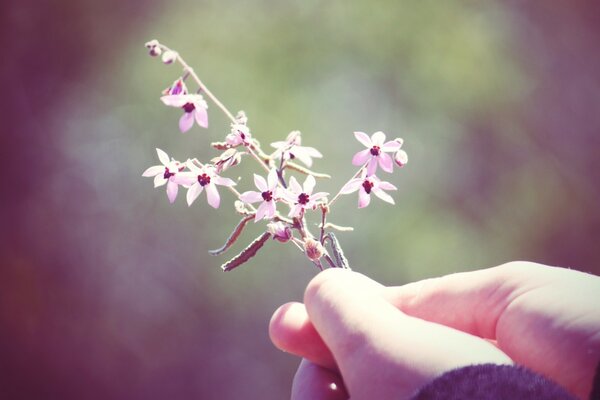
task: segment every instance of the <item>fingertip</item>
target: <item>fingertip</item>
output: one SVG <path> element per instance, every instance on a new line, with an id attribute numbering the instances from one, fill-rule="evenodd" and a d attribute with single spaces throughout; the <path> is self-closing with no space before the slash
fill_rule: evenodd
<path id="1" fill-rule="evenodd" d="M 289 302 L 279 307 L 272 315 L 269 325 L 269 336 L 274 345 L 281 350 L 289 352 L 290 344 L 297 333 L 306 322 L 308 318 L 303 304 L 296 302 Z"/>
<path id="2" fill-rule="evenodd" d="M 317 364 L 321 365 L 328 368 L 335 368 L 335 362 L 330 351 L 319 335 L 309 319 L 305 306 L 303 304 L 295 302 L 291 302 L 283 305 L 276 310 L 273 315 L 269 324 L 269 335 L 274 345 L 281 350 L 306 358 Z"/>

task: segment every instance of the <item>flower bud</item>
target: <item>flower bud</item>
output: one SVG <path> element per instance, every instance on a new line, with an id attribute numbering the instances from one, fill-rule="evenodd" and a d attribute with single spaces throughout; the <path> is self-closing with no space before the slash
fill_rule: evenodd
<path id="1" fill-rule="evenodd" d="M 321 243 L 313 239 L 309 238 L 304 241 L 304 249 L 307 256 L 310 260 L 315 261 L 322 257 L 325 251 Z"/>
<path id="2" fill-rule="evenodd" d="M 155 47 L 159 47 L 160 45 L 160 43 L 155 39 L 152 40 L 145 43 L 145 47 L 150 50 L 151 49 Z"/>
<path id="3" fill-rule="evenodd" d="M 162 54 L 162 50 L 160 47 L 156 46 L 151 48 L 150 47 L 149 54 L 153 57 L 159 56 Z"/>
<path id="4" fill-rule="evenodd" d="M 165 64 L 169 64 L 173 63 L 176 59 L 177 58 L 177 54 L 169 49 L 162 54 L 162 62 Z"/>
<path id="5" fill-rule="evenodd" d="M 399 149 L 401 150 L 396 151 L 394 155 L 394 162 L 400 167 L 402 167 L 407 164 L 408 160 L 407 153 L 403 150 Z"/>
<path id="6" fill-rule="evenodd" d="M 289 241 L 292 237 L 292 232 L 290 227 L 285 224 L 281 222 L 272 222 L 267 225 L 268 232 L 272 235 L 274 239 L 282 243 Z"/>

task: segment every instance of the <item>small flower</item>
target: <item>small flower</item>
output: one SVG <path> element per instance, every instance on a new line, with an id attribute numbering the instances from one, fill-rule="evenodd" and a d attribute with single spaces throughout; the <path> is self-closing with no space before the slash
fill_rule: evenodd
<path id="1" fill-rule="evenodd" d="M 211 159 L 211 163 L 215 165 L 216 173 L 219 174 L 229 168 L 239 164 L 241 161 L 241 153 L 235 149 L 229 148 L 218 156 Z"/>
<path id="2" fill-rule="evenodd" d="M 267 229 L 269 233 L 273 236 L 273 239 L 278 241 L 282 243 L 287 243 L 292 237 L 292 232 L 291 228 L 287 225 L 281 222 L 272 222 L 267 225 Z"/>
<path id="3" fill-rule="evenodd" d="M 249 145 L 250 143 L 251 137 L 249 128 L 245 125 L 241 124 L 231 124 L 231 133 L 226 136 L 226 143 L 233 147 L 241 145 Z"/>
<path id="4" fill-rule="evenodd" d="M 292 131 L 287 137 L 285 141 L 280 141 L 271 143 L 272 147 L 276 148 L 275 158 L 293 159 L 297 158 L 310 168 L 312 165 L 312 158 L 322 158 L 322 154 L 316 149 L 312 147 L 301 146 L 301 135 L 300 131 Z"/>
<path id="5" fill-rule="evenodd" d="M 359 190 L 358 208 L 363 208 L 369 205 L 371 198 L 370 199 L 371 192 L 384 201 L 392 204 L 396 204 L 391 196 L 384 192 L 384 190 L 397 190 L 397 188 L 392 184 L 388 182 L 382 181 L 374 175 L 368 176 L 363 172 L 361 177 L 350 180 L 340 191 L 343 194 L 349 194 Z"/>
<path id="6" fill-rule="evenodd" d="M 380 131 L 375 133 L 370 137 L 363 132 L 353 132 L 357 140 L 367 147 L 367 149 L 359 152 L 354 155 L 352 162 L 354 166 L 363 166 L 368 160 L 367 175 L 374 175 L 377 168 L 377 164 L 385 171 L 390 173 L 393 172 L 393 162 L 391 156 L 385 153 L 388 152 L 396 152 L 402 144 L 394 140 L 385 142 L 386 137 L 384 133 Z"/>
<path id="7" fill-rule="evenodd" d="M 186 182 L 186 186 L 189 186 L 186 198 L 188 206 L 192 204 L 202 192 L 206 188 L 207 200 L 208 204 L 214 208 L 218 208 L 220 204 L 220 197 L 216 185 L 227 186 L 235 186 L 235 182 L 233 180 L 219 176 L 215 171 L 214 165 L 208 165 L 198 166 L 192 161 L 185 163 L 190 171 L 183 173 L 188 181 Z"/>
<path id="8" fill-rule="evenodd" d="M 394 154 L 394 162 L 400 167 L 402 167 L 407 164 L 408 160 L 408 158 L 407 153 L 403 150 L 399 148 Z M 401 144 L 399 145 L 402 146 L 404 140 L 400 138 L 396 138 L 395 141 Z"/>
<path id="9" fill-rule="evenodd" d="M 150 55 L 154 57 L 157 56 L 161 55 L 162 51 L 160 44 L 157 40 L 151 40 L 145 44 L 145 46 L 148 50 Z"/>
<path id="10" fill-rule="evenodd" d="M 159 148 L 156 149 L 158 157 L 162 164 L 150 167 L 142 175 L 145 177 L 154 177 L 154 188 L 167 184 L 166 191 L 170 204 L 175 201 L 178 191 L 179 183 L 176 179 L 184 169 L 184 166 L 179 162 L 174 160 L 170 160 L 167 154 Z"/>
<path id="11" fill-rule="evenodd" d="M 181 108 L 185 111 L 179 122 L 179 127 L 182 133 L 187 132 L 192 126 L 195 120 L 200 127 L 208 128 L 208 117 L 207 110 L 208 106 L 203 97 L 199 94 L 189 94 L 181 78 L 174 82 L 172 86 L 164 91 L 161 99 L 165 105 L 175 107 Z"/>
<path id="12" fill-rule="evenodd" d="M 289 183 L 289 189 L 286 193 L 286 197 L 293 205 L 288 217 L 297 217 L 306 209 L 315 208 L 317 201 L 327 196 L 329 193 L 321 192 L 313 194 L 314 187 L 316 183 L 315 179 L 312 175 L 308 175 L 302 187 L 293 176 L 291 177 Z"/>
<path id="13" fill-rule="evenodd" d="M 258 208 L 255 217 L 255 222 L 256 222 L 262 219 L 271 219 L 274 217 L 276 210 L 276 201 L 278 178 L 276 169 L 271 169 L 266 180 L 262 177 L 254 173 L 254 182 L 259 191 L 248 191 L 241 194 L 239 199 L 247 203 L 254 203 L 262 201 L 261 205 Z"/>

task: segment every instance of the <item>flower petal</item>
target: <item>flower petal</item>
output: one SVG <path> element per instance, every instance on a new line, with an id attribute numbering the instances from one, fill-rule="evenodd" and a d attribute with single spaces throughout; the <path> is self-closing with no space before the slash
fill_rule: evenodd
<path id="1" fill-rule="evenodd" d="M 167 184 L 166 192 L 170 203 L 174 203 L 175 200 L 178 192 L 179 185 L 178 184 L 174 182 L 169 180 Z"/>
<path id="2" fill-rule="evenodd" d="M 354 192 L 359 189 L 363 181 L 363 179 L 356 178 L 351 180 L 344 185 L 340 191 L 341 194 L 349 194 Z"/>
<path id="3" fill-rule="evenodd" d="M 367 167 L 367 176 L 370 176 L 375 174 L 377 168 L 378 158 L 379 157 L 372 157 Z"/>
<path id="4" fill-rule="evenodd" d="M 401 144 L 395 140 L 391 141 L 389 141 L 384 144 L 381 148 L 382 151 L 389 152 L 393 152 L 398 150 L 401 146 Z"/>
<path id="5" fill-rule="evenodd" d="M 358 204 L 358 208 L 362 208 L 367 207 L 370 203 L 370 195 L 366 193 L 366 191 L 362 189 L 360 190 L 359 191 Z"/>
<path id="6" fill-rule="evenodd" d="M 385 171 L 389 173 L 393 173 L 393 161 L 390 155 L 387 154 L 382 152 L 379 156 L 379 166 Z"/>
<path id="7" fill-rule="evenodd" d="M 379 131 L 377 132 L 375 132 L 371 137 L 371 141 L 373 146 L 377 146 L 382 147 L 385 141 L 386 137 L 386 136 L 383 132 Z"/>
<path id="8" fill-rule="evenodd" d="M 188 131 L 193 125 L 194 119 L 193 113 L 191 112 L 184 112 L 179 121 L 179 128 L 182 133 L 184 133 Z"/>
<path id="9" fill-rule="evenodd" d="M 241 201 L 248 203 L 253 203 L 258 202 L 263 200 L 262 196 L 260 192 L 252 191 L 248 191 L 243 193 L 239 197 Z"/>
<path id="10" fill-rule="evenodd" d="M 293 193 L 291 194 L 294 195 L 299 195 L 303 190 L 302 188 L 293 175 L 290 179 L 289 183 L 289 187 Z"/>
<path id="11" fill-rule="evenodd" d="M 198 125 L 204 128 L 208 128 L 208 116 L 207 109 L 203 107 L 199 107 L 197 105 L 194 111 L 194 113 L 195 119 Z"/>
<path id="12" fill-rule="evenodd" d="M 154 177 L 154 188 L 159 187 L 167 183 L 168 180 L 164 178 L 165 177 L 161 174 L 159 174 Z"/>
<path id="13" fill-rule="evenodd" d="M 300 204 L 298 204 L 293 207 L 288 215 L 288 217 L 293 218 L 299 216 L 300 213 L 303 208 Z"/>
<path id="14" fill-rule="evenodd" d="M 266 216 L 268 210 L 267 210 L 269 202 L 263 202 L 258 208 L 255 217 L 255 222 L 256 222 L 262 219 Z"/>
<path id="15" fill-rule="evenodd" d="M 220 204 L 220 196 L 217 189 L 215 184 L 211 183 L 207 185 L 206 186 L 207 200 L 209 204 L 210 205 L 214 208 L 218 208 Z"/>
<path id="16" fill-rule="evenodd" d="M 254 175 L 254 182 L 257 188 L 262 192 L 267 191 L 269 188 L 266 181 L 262 176 L 255 174 Z"/>
<path id="17" fill-rule="evenodd" d="M 203 186 L 201 186 L 197 181 L 195 184 L 191 185 L 187 192 L 186 198 L 188 206 L 192 206 L 191 205 L 197 198 L 201 193 L 203 190 Z"/>
<path id="18" fill-rule="evenodd" d="M 329 193 L 325 192 L 320 192 L 312 194 L 311 193 L 310 198 L 311 202 L 315 202 L 329 195 Z"/>
<path id="19" fill-rule="evenodd" d="M 277 187 L 278 181 L 278 177 L 277 170 L 273 168 L 269 171 L 268 177 L 267 175 L 268 190 L 274 191 Z"/>
<path id="20" fill-rule="evenodd" d="M 215 175 L 213 179 L 215 183 L 215 184 L 223 186 L 231 187 L 232 186 L 236 186 L 236 183 L 232 179 Z"/>
<path id="21" fill-rule="evenodd" d="M 170 178 L 171 180 L 180 185 L 187 187 L 189 187 L 194 184 L 198 182 L 198 174 L 189 172 L 184 172 L 180 173 L 177 173 L 174 177 Z"/>
<path id="22" fill-rule="evenodd" d="M 303 151 L 303 148 L 298 146 L 294 146 L 291 150 L 290 148 L 290 153 L 294 155 L 295 159 L 296 158 L 303 163 L 308 167 L 311 167 L 313 163 L 312 158 L 307 153 Z"/>
<path id="23" fill-rule="evenodd" d="M 372 190 L 372 194 L 373 193 L 382 200 L 386 202 L 391 204 L 395 204 L 395 203 L 392 197 L 388 194 L 379 188 L 373 188 Z"/>
<path id="24" fill-rule="evenodd" d="M 365 147 L 370 148 L 374 145 L 373 144 L 371 140 L 367 134 L 363 132 L 354 132 L 354 135 L 357 140 L 365 146 Z"/>
<path id="25" fill-rule="evenodd" d="M 187 101 L 187 99 L 182 95 L 166 95 L 161 97 L 161 100 L 165 105 L 175 107 L 182 107 Z"/>
<path id="26" fill-rule="evenodd" d="M 381 181 L 382 182 L 378 182 L 376 186 L 381 189 L 386 190 L 397 190 L 397 187 L 390 183 L 389 182 Z"/>
<path id="27" fill-rule="evenodd" d="M 150 167 L 143 172 L 142 176 L 147 177 L 153 177 L 160 174 L 164 174 L 165 168 L 163 165 L 156 165 L 158 166 L 154 166 Z"/>
<path id="28" fill-rule="evenodd" d="M 310 195 L 313 191 L 316 184 L 316 181 L 313 175 L 308 175 L 303 185 L 304 194 L 305 193 Z"/>
<path id="29" fill-rule="evenodd" d="M 365 164 L 369 159 L 371 157 L 372 157 L 370 153 L 370 149 L 366 149 L 359 152 L 355 154 L 352 160 L 352 164 L 356 166 L 361 166 Z"/>
<path id="30" fill-rule="evenodd" d="M 267 205 L 266 219 L 271 219 L 274 217 L 276 210 L 276 205 L 275 201 L 270 201 L 269 202 L 265 202 Z"/>
<path id="31" fill-rule="evenodd" d="M 167 153 L 160 149 L 156 148 L 157 154 L 159 159 L 163 165 L 167 166 L 170 162 L 169 155 L 168 157 Z"/>

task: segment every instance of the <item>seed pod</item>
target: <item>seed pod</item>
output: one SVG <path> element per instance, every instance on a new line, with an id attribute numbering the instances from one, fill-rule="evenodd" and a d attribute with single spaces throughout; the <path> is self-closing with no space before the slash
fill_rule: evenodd
<path id="1" fill-rule="evenodd" d="M 310 260 L 315 261 L 322 257 L 325 251 L 321 243 L 313 239 L 309 238 L 304 241 L 304 249 L 307 256 Z"/>

